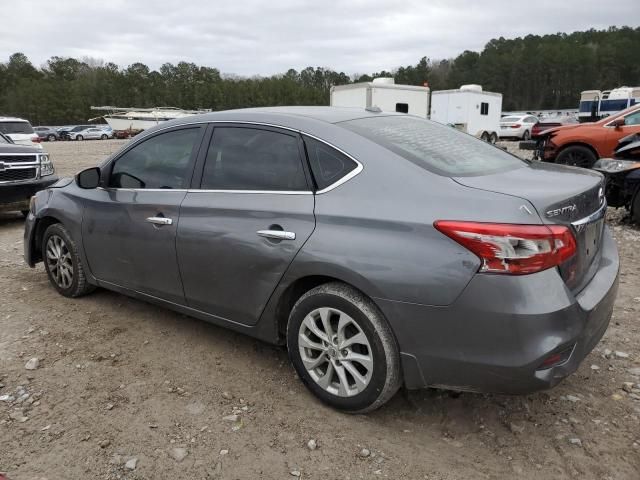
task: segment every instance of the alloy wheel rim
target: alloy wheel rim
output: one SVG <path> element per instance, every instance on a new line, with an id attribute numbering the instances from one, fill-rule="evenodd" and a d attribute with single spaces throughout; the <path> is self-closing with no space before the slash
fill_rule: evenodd
<path id="1" fill-rule="evenodd" d="M 65 289 L 69 288 L 73 282 L 73 264 L 71 258 L 71 254 L 64 240 L 59 235 L 51 235 L 47 241 L 46 250 L 46 259 L 51 277 L 60 288 Z"/>
<path id="2" fill-rule="evenodd" d="M 309 313 L 301 323 L 298 335 L 299 352 L 304 367 L 316 384 L 329 393 L 341 397 L 350 397 L 358 394 L 366 389 L 372 379 L 374 361 L 369 340 L 358 323 L 351 317 L 345 313 L 335 308 L 318 308 Z"/>

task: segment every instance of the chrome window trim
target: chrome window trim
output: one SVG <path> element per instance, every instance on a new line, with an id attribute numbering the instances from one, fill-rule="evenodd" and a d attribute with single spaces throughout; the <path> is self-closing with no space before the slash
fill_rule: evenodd
<path id="1" fill-rule="evenodd" d="M 198 125 L 217 124 L 234 124 L 263 126 L 281 129 L 307 136 L 321 142 L 343 154 L 349 158 L 357 164 L 356 168 L 330 185 L 321 190 L 317 190 L 314 194 L 324 194 L 336 188 L 350 180 L 362 172 L 364 166 L 355 158 L 340 148 L 323 139 L 299 129 L 263 122 L 246 121 L 236 120 L 212 120 L 210 121 L 201 121 L 168 126 L 154 131 L 153 135 L 149 135 L 128 146 L 127 151 L 146 140 L 147 137 L 154 136 L 156 133 L 175 128 L 185 127 Z M 315 192 L 297 192 L 272 190 L 274 191 L 248 190 L 217 190 L 185 189 L 191 192 L 226 193 L 245 193 L 250 194 L 254 193 L 261 194 L 267 193 L 276 194 L 311 194 Z M 137 191 L 144 190 L 150 191 L 153 189 L 128 189 Z M 109 164 L 117 160 L 118 156 L 109 161 Z M 173 190 L 171 189 L 156 189 L 160 191 Z M 124 189 L 110 189 L 113 190 L 126 190 Z M 183 191 L 175 189 L 174 191 Z"/>
<path id="2" fill-rule="evenodd" d="M 175 192 L 198 193 L 221 193 L 244 194 L 268 194 L 291 195 L 312 195 L 313 191 L 288 191 L 272 190 L 274 191 L 266 190 L 225 190 L 191 189 L 155 189 L 133 188 L 114 188 L 96 187 L 96 189 L 107 191 L 118 191 L 141 192 Z"/>

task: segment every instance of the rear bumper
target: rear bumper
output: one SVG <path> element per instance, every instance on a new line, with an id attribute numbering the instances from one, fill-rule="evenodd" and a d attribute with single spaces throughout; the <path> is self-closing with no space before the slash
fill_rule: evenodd
<path id="1" fill-rule="evenodd" d="M 41 179 L 24 182 L 8 184 L 0 184 L 0 210 L 24 210 L 28 209 L 31 196 L 58 181 L 57 175 L 51 175 Z"/>
<path id="2" fill-rule="evenodd" d="M 435 307 L 382 300 L 376 300 L 391 323 L 401 350 L 405 385 L 409 388 L 435 386 L 460 390 L 505 393 L 525 393 L 553 387 L 576 369 L 601 338 L 608 326 L 617 292 L 619 263 L 616 245 L 607 228 L 604 235 L 600 267 L 594 277 L 578 295 L 569 291 L 555 268 L 535 274 L 515 277 L 477 274 L 454 304 L 444 307 Z M 563 363 L 547 369 L 539 368 L 550 355 L 568 350 L 572 353 Z"/>

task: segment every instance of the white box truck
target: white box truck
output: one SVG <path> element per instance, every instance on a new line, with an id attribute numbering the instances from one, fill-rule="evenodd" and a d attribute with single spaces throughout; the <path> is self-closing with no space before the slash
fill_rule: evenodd
<path id="1" fill-rule="evenodd" d="M 463 85 L 458 89 L 433 91 L 431 97 L 431 120 L 453 126 L 467 133 L 492 143 L 497 142 L 502 108 L 502 94 L 484 91 L 480 85 Z"/>
<path id="2" fill-rule="evenodd" d="M 365 82 L 336 86 L 332 86 L 330 90 L 330 106 L 369 108 L 377 107 L 384 112 L 400 112 L 427 118 L 429 111 L 429 88 L 425 87 L 395 84 L 393 78 L 376 78 L 371 82 Z"/>

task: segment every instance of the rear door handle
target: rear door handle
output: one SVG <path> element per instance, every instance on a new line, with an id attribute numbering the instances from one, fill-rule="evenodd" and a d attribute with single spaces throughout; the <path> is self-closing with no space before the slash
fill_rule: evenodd
<path id="1" fill-rule="evenodd" d="M 284 231 L 280 230 L 260 230 L 256 232 L 259 236 L 271 239 L 284 240 L 295 240 L 297 235 L 293 232 Z"/>
<path id="2" fill-rule="evenodd" d="M 145 220 L 148 222 L 157 225 L 172 225 L 173 221 L 171 218 L 161 217 L 149 217 Z"/>

